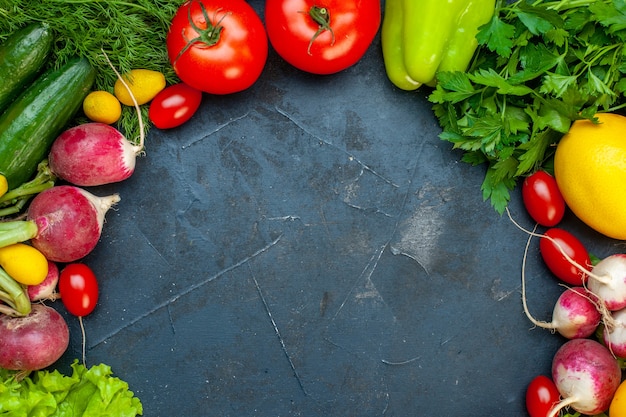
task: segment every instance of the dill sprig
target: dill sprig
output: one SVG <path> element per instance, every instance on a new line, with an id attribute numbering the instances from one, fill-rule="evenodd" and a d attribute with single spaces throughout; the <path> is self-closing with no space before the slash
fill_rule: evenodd
<path id="1" fill-rule="evenodd" d="M 171 19 L 184 0 L 0 0 L 0 43 L 12 32 L 29 23 L 39 21 L 46 22 L 52 29 L 56 37 L 52 57 L 49 61 L 49 66 L 60 67 L 70 58 L 77 55 L 86 57 L 97 70 L 94 89 L 104 90 L 112 92 L 116 77 L 104 58 L 103 50 L 121 74 L 136 68 L 144 68 L 162 72 L 169 83 L 178 82 L 177 78 L 169 62 L 165 40 Z M 117 126 L 131 140 L 139 135 L 137 118 L 134 108 L 124 106 L 123 115 Z"/>

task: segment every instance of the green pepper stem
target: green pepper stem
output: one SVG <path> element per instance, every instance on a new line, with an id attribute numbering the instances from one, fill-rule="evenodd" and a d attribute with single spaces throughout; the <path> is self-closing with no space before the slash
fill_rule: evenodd
<path id="1" fill-rule="evenodd" d="M 13 316 L 25 316 L 29 314 L 31 310 L 31 303 L 23 287 L 3 270 L 5 269 L 0 268 L 0 298 L 8 305 L 0 306 L 0 313 L 2 313 Z"/>

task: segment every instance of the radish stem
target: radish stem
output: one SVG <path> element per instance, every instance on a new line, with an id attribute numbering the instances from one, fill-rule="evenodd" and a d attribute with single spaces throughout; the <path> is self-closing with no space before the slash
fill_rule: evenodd
<path id="1" fill-rule="evenodd" d="M 8 246 L 12 244 L 24 242 L 37 236 L 39 229 L 36 223 L 30 220 L 13 220 L 15 221 L 4 222 L 0 222 L 0 247 Z"/>
<path id="2" fill-rule="evenodd" d="M 553 416 L 560 412 L 565 407 L 578 401 L 578 397 L 569 397 L 562 400 L 553 407 L 546 415 L 549 416 Z"/>
<path id="3" fill-rule="evenodd" d="M 127 91 L 132 101 L 138 116 L 139 129 L 140 135 L 139 140 L 139 144 L 134 146 L 136 155 L 144 149 L 145 135 L 143 120 L 141 113 L 141 110 L 130 88 L 123 78 L 111 62 L 106 53 L 102 48 L 101 50 L 108 64 L 111 68 Z"/>
<path id="4" fill-rule="evenodd" d="M 1 313 L 11 316 L 25 316 L 29 314 L 31 310 L 31 303 L 26 293 L 21 285 L 11 277 L 0 267 L 0 299 L 8 305 L 0 305 L 0 313 Z"/>

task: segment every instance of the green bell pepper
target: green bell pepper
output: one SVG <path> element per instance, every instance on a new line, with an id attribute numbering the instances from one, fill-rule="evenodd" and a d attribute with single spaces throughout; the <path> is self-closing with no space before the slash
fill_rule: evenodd
<path id="1" fill-rule="evenodd" d="M 476 38 L 479 27 L 489 22 L 495 12 L 495 0 L 386 0 L 381 33 L 382 49 L 386 72 L 391 82 L 403 90 L 414 90 L 424 83 L 433 86 L 436 82 L 436 72 L 441 71 L 465 71 L 470 63 L 478 44 Z"/>

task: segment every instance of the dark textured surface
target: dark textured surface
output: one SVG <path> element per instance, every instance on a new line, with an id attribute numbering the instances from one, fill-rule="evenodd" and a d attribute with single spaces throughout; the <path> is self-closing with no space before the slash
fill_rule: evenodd
<path id="1" fill-rule="evenodd" d="M 100 245 L 85 259 L 101 277 L 101 300 L 95 312 L 85 319 L 88 364 L 103 362 L 128 383 L 143 402 L 145 417 L 258 416 L 526 416 L 523 398 L 526 385 L 534 375 L 549 372 L 551 357 L 563 340 L 547 331 L 533 328 L 523 314 L 520 298 L 520 268 L 526 236 L 481 200 L 482 169 L 459 162 L 460 155 L 437 137 L 440 130 L 426 100 L 427 90 L 409 93 L 396 90 L 386 79 L 378 37 L 362 61 L 344 72 L 319 78 L 293 69 L 272 52 L 260 80 L 249 91 L 225 97 L 205 96 L 201 111 L 184 127 L 168 131 L 151 130 L 134 176 L 126 182 L 92 190 L 96 194 L 119 192 L 123 200 L 109 213 Z M 541 264 L 535 241 L 531 248 L 528 270 L 530 307 L 538 318 L 548 320 L 560 288 Z M 599 256 L 615 251 L 613 243 L 586 229 L 568 214 L 564 226 L 578 235 Z M 64 367 L 81 354 L 81 338 L 77 319 L 69 318 L 72 335 L 71 347 L 58 366 Z M 515 191 L 511 211 L 525 227 L 532 228 Z M 250 2 L 260 11 L 263 2 Z"/>

